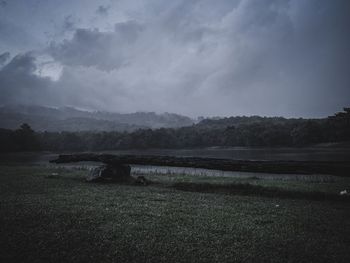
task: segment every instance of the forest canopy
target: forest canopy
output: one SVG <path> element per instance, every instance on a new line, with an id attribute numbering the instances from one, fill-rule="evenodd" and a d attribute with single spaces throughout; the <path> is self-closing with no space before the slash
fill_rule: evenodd
<path id="1" fill-rule="evenodd" d="M 322 143 L 350 141 L 350 108 L 344 108 L 344 112 L 339 112 L 327 118 L 319 119 L 288 119 L 280 117 L 261 117 L 257 116 L 245 117 L 233 117 L 218 119 L 205 119 L 198 123 L 188 127 L 176 128 L 141 129 L 131 132 L 119 132 L 115 131 L 105 132 L 35 132 L 28 123 L 22 124 L 17 130 L 0 129 L 0 138 L 1 152 L 28 151 L 89 151 L 135 149 L 162 148 L 187 148 L 221 146 L 266 146 L 270 147 L 287 146 L 295 146 L 299 147 Z"/>

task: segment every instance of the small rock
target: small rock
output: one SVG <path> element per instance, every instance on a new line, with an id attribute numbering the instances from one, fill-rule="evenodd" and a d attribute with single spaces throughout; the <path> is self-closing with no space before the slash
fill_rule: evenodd
<path id="1" fill-rule="evenodd" d="M 58 178 L 59 176 L 59 174 L 57 173 L 53 173 L 49 174 L 45 177 L 48 178 Z"/>
<path id="2" fill-rule="evenodd" d="M 145 186 L 149 184 L 149 181 L 143 176 L 138 176 L 135 181 L 134 183 L 138 185 L 143 185 Z"/>
<path id="3" fill-rule="evenodd" d="M 348 195 L 348 194 L 347 190 L 342 190 L 344 191 L 340 191 L 340 195 Z"/>
<path id="4" fill-rule="evenodd" d="M 130 175 L 130 171 L 131 169 L 129 165 L 103 165 L 90 170 L 86 178 L 86 181 L 91 182 L 107 182 L 128 183 L 133 183 L 135 179 Z"/>

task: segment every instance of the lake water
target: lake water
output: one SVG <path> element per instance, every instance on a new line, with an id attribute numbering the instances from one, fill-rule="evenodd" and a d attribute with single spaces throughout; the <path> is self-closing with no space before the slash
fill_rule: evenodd
<path id="1" fill-rule="evenodd" d="M 212 147 L 214 148 L 194 149 L 177 149 L 173 150 L 165 149 L 137 150 L 100 152 L 100 153 L 121 154 L 158 155 L 180 156 L 187 157 L 205 157 L 234 159 L 251 160 L 285 160 L 308 161 L 350 161 L 350 148 L 329 148 L 325 147 L 295 148 L 256 148 L 238 147 L 226 148 Z M 334 177 L 326 175 L 295 175 L 291 174 L 287 175 L 241 172 L 227 172 L 194 168 L 171 167 L 149 166 L 144 166 L 132 165 L 132 175 L 151 174 L 165 174 L 169 175 L 174 174 L 185 174 L 203 176 L 222 176 L 226 177 L 255 178 L 286 180 L 299 180 L 300 178 L 305 181 L 334 181 Z M 53 166 L 64 167 L 74 169 L 84 169 L 88 170 L 99 165 L 98 163 L 85 162 L 55 165 L 49 164 L 49 160 L 56 159 L 59 153 L 43 152 L 41 153 L 22 153 L 0 154 L 0 164 L 11 162 L 15 163 L 32 164 L 47 166 Z"/>

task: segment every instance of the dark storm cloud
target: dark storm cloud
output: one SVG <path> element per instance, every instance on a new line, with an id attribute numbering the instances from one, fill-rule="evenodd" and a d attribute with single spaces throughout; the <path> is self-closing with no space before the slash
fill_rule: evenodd
<path id="1" fill-rule="evenodd" d="M 64 33 L 66 31 L 70 31 L 75 30 L 75 25 L 76 27 L 74 19 L 72 15 L 68 15 L 66 16 L 65 17 L 63 23 L 63 29 Z"/>
<path id="2" fill-rule="evenodd" d="M 7 6 L 7 2 L 3 0 L 4 1 L 0 1 L 0 7 L 4 8 L 5 7 Z"/>
<path id="3" fill-rule="evenodd" d="M 10 53 L 9 52 L 5 52 L 1 54 L 0 55 L 0 66 L 1 66 L 7 62 L 7 61 L 10 57 Z"/>
<path id="4" fill-rule="evenodd" d="M 47 78 L 43 78 L 36 75 L 35 72 L 37 68 L 35 64 L 35 58 L 29 53 L 16 55 L 7 65 L 0 69 L 0 103 L 3 104 L 13 103 L 26 104 L 30 103 L 35 104 L 45 104 L 45 99 L 47 104 L 53 103 L 47 98 L 52 96 L 50 92 L 51 81 Z"/>
<path id="5" fill-rule="evenodd" d="M 115 25 L 115 30 L 110 32 L 102 32 L 97 29 L 77 29 L 72 39 L 64 41 L 63 43 L 52 43 L 49 50 L 52 56 L 57 60 L 67 65 L 76 66 L 95 66 L 103 70 L 109 70 L 117 68 L 128 62 L 130 46 L 134 43 L 139 33 L 142 29 L 142 26 L 133 21 L 129 21 L 124 23 L 119 23 Z"/>
<path id="6" fill-rule="evenodd" d="M 239 26 L 232 33 L 237 41 L 246 41 L 244 46 L 239 46 L 238 58 L 239 64 L 236 69 L 231 63 L 228 67 L 235 77 L 229 82 L 244 89 L 242 100 L 246 102 L 253 101 L 258 102 L 251 108 L 258 112 L 265 112 L 270 115 L 272 101 L 277 112 L 289 112 L 295 115 L 303 115 L 307 112 L 313 116 L 320 114 L 325 115 L 329 112 L 349 103 L 350 92 L 349 87 L 350 80 L 349 75 L 344 72 L 349 66 L 350 56 L 349 52 L 350 38 L 347 26 L 350 22 L 349 16 L 347 14 L 350 6 L 348 1 L 283 1 L 270 1 L 260 5 L 253 1 L 245 1 L 235 12 L 234 16 L 226 19 L 235 19 Z M 234 93 L 234 88 L 224 85 Z"/>
<path id="7" fill-rule="evenodd" d="M 104 16 L 108 15 L 108 11 L 110 8 L 110 6 L 105 6 L 102 5 L 98 6 L 98 7 L 96 11 L 97 14 L 100 15 Z"/>
<path id="8" fill-rule="evenodd" d="M 82 24 L 85 15 L 80 14 L 79 19 L 74 20 L 66 16 L 66 27 L 70 33 L 64 36 L 65 40 L 56 39 L 45 51 L 63 68 L 60 78 L 46 85 L 56 90 L 52 99 L 59 98 L 65 103 L 86 107 L 119 111 L 130 111 L 143 110 L 176 112 L 192 115 L 229 115 L 246 114 L 298 116 L 326 116 L 350 104 L 350 48 L 349 17 L 350 1 L 336 0 L 332 1 L 320 0 L 257 0 L 189 1 L 179 0 L 168 2 L 157 0 L 142 2 L 122 0 L 99 6 L 97 10 L 95 4 L 86 14 L 85 20 L 90 19 L 92 24 Z M 4 35 L 8 44 L 15 42 L 10 29 L 2 30 L 0 20 L 0 34 Z M 66 15 L 71 13 L 69 4 Z M 33 72 L 29 76 L 37 77 Z M 44 83 L 46 78 L 40 78 Z M 96 12 L 100 14 L 96 19 Z"/>

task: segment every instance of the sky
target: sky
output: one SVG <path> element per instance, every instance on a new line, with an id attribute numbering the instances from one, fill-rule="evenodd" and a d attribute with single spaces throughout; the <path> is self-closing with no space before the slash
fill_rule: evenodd
<path id="1" fill-rule="evenodd" d="M 134 0 L 0 0 L 0 104 L 30 104 L 50 106 L 73 106 L 81 109 L 110 111 L 123 113 L 141 111 L 170 112 L 191 116 L 225 116 L 248 115 L 297 117 L 326 117 L 350 105 L 350 1 L 341 0 Z"/>

